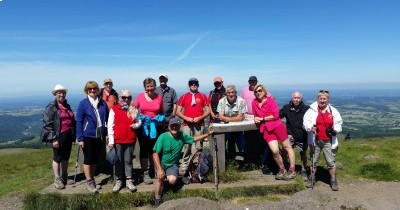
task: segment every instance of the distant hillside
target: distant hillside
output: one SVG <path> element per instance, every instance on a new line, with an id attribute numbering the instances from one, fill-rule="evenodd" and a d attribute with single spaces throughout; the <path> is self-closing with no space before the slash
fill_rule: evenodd
<path id="1" fill-rule="evenodd" d="M 348 134 L 353 138 L 383 137 L 386 136 L 400 136 L 400 97 L 392 95 L 392 91 L 388 96 L 381 96 L 375 92 L 375 97 L 366 93 L 358 94 L 355 92 L 348 92 L 342 91 L 335 94 L 332 98 L 331 102 L 339 111 L 344 119 L 343 132 L 344 135 Z M 0 144 L 6 142 L 13 140 L 23 141 L 28 140 L 38 136 L 40 132 L 42 124 L 42 113 L 46 105 L 53 97 L 49 97 L 38 99 L 31 103 L 27 102 L 22 103 L 14 101 L 3 100 L 0 104 Z M 291 91 L 272 91 L 277 100 L 279 107 L 289 102 Z M 304 93 L 304 103 L 309 104 L 315 101 L 315 91 L 308 91 Z M 68 99 L 73 109 L 76 112 L 76 107 L 83 96 L 75 96 Z M 28 103 L 29 106 L 23 105 Z"/>

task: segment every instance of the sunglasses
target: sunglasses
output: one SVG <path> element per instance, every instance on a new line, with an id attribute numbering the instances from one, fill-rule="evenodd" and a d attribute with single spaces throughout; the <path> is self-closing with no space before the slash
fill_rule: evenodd
<path id="1" fill-rule="evenodd" d="M 199 83 L 197 82 L 193 82 L 189 83 L 189 86 L 199 86 Z"/>
<path id="2" fill-rule="evenodd" d="M 97 92 L 98 88 L 96 87 L 91 87 L 93 88 L 88 88 L 88 90 L 96 90 Z"/>
<path id="3" fill-rule="evenodd" d="M 180 124 L 173 124 L 169 125 L 170 127 L 175 129 L 180 128 Z"/>
<path id="4" fill-rule="evenodd" d="M 217 86 L 218 84 L 218 86 L 222 84 L 222 82 L 216 81 L 218 82 L 214 82 L 214 86 L 215 84 Z"/>
<path id="5" fill-rule="evenodd" d="M 320 90 L 319 93 L 325 93 L 329 94 L 329 91 L 327 90 Z"/>
<path id="6" fill-rule="evenodd" d="M 121 98 L 124 100 L 133 98 L 130 96 L 121 96 Z"/>
<path id="7" fill-rule="evenodd" d="M 257 89 L 259 90 L 255 90 L 254 93 L 262 93 L 264 91 L 261 89 Z"/>

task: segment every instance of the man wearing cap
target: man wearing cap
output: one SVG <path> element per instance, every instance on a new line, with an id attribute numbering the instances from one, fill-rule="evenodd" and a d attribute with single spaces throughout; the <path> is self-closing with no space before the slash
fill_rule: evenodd
<path id="1" fill-rule="evenodd" d="M 157 175 L 155 186 L 155 205 L 158 206 L 161 202 L 161 197 L 164 185 L 164 181 L 167 181 L 169 185 L 175 185 L 177 182 L 177 178 L 179 174 L 178 164 L 181 157 L 181 152 L 184 145 L 190 145 L 209 136 L 209 135 L 213 134 L 213 129 L 209 128 L 208 133 L 199 135 L 193 137 L 184 132 L 180 131 L 181 123 L 180 118 L 174 117 L 170 119 L 168 126 L 168 132 L 165 132 L 159 136 L 153 148 L 153 158 L 156 171 Z"/>
<path id="2" fill-rule="evenodd" d="M 112 79 L 108 78 L 104 80 L 104 87 L 100 90 L 99 95 L 99 97 L 103 99 L 107 103 L 108 109 L 109 111 L 118 101 L 118 94 L 114 88 L 113 90 L 113 83 Z"/>
<path id="3" fill-rule="evenodd" d="M 212 90 L 211 90 L 209 94 L 208 99 L 210 103 L 210 117 L 211 121 L 213 121 L 217 118 L 219 118 L 217 109 L 219 100 L 223 97 L 225 96 L 225 87 L 224 87 L 222 78 L 219 76 L 218 76 L 214 78 L 213 83 L 215 88 Z"/>
<path id="4" fill-rule="evenodd" d="M 192 136 L 199 135 L 203 133 L 204 127 L 204 119 L 209 116 L 210 112 L 209 104 L 206 95 L 198 91 L 199 82 L 196 78 L 192 78 L 188 80 L 189 91 L 180 97 L 177 104 L 177 108 L 176 115 L 184 120 L 183 128 L 183 132 Z M 187 173 L 190 159 L 190 155 L 196 151 L 196 149 L 200 149 L 203 145 L 199 142 L 196 142 L 196 145 L 185 145 L 183 149 L 183 161 L 180 167 L 180 175 L 184 175 Z"/>
<path id="5" fill-rule="evenodd" d="M 164 129 L 165 129 L 166 132 L 168 130 L 168 126 L 167 126 L 170 119 L 174 116 L 175 116 L 176 108 L 176 104 L 178 100 L 176 92 L 174 89 L 167 85 L 168 79 L 168 78 L 167 74 L 162 73 L 164 74 L 160 74 L 159 78 L 160 86 L 156 87 L 156 88 L 155 92 L 163 97 L 163 106 L 165 118 L 166 125 Z"/>

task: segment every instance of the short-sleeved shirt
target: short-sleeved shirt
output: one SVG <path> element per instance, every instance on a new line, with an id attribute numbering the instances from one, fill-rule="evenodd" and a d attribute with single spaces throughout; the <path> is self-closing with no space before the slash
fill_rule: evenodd
<path id="1" fill-rule="evenodd" d="M 242 98 L 238 96 L 234 103 L 230 104 L 226 96 L 219 100 L 217 110 L 219 114 L 222 114 L 227 117 L 234 117 L 240 114 L 245 114 L 247 111 L 247 106 L 246 102 Z"/>
<path id="2" fill-rule="evenodd" d="M 166 117 L 167 118 L 168 118 L 172 115 L 174 104 L 176 104 L 178 100 L 176 92 L 174 89 L 168 86 L 164 89 L 160 87 L 162 86 L 158 86 L 155 91 L 158 94 L 162 96 L 163 100 L 164 113 Z"/>
<path id="3" fill-rule="evenodd" d="M 252 102 L 255 98 L 254 92 L 250 90 L 249 91 L 249 86 L 245 86 L 242 90 L 242 93 L 241 91 L 240 97 L 241 97 L 246 101 L 247 107 L 247 113 L 252 115 L 253 113 L 252 106 Z"/>
<path id="4" fill-rule="evenodd" d="M 209 105 L 208 99 L 207 98 L 205 94 L 199 92 L 195 94 L 195 96 L 196 104 L 192 106 L 191 101 L 192 103 L 192 94 L 189 92 L 183 95 L 179 98 L 178 103 L 177 105 L 183 107 L 185 116 L 193 118 L 202 116 L 203 114 L 203 108 Z M 198 125 L 202 125 L 204 124 L 204 120 L 198 121 Z M 187 122 L 185 120 L 184 125 L 187 125 Z"/>
<path id="5" fill-rule="evenodd" d="M 162 98 L 158 93 L 157 96 L 152 101 L 148 101 L 145 97 L 144 93 L 140 93 L 137 97 L 134 103 L 134 106 L 140 110 L 140 113 L 149 116 L 150 118 L 154 118 L 157 114 L 159 114 L 161 110 L 163 107 L 163 102 Z"/>
<path id="6" fill-rule="evenodd" d="M 181 132 L 179 132 L 177 137 L 175 138 L 169 133 L 171 132 L 165 132 L 159 136 L 153 148 L 153 152 L 158 153 L 161 157 L 161 163 L 162 165 L 167 167 L 171 166 L 175 164 L 177 165 L 178 164 L 181 157 L 181 152 L 184 144 L 193 144 L 194 138 L 191 136 L 185 133 Z"/>

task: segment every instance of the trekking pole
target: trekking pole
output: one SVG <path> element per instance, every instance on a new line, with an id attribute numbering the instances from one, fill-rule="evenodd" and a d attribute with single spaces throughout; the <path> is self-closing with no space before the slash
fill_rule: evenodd
<path id="1" fill-rule="evenodd" d="M 214 178 L 215 194 L 215 195 L 218 200 L 218 184 L 219 180 L 218 179 L 218 159 L 217 155 L 218 153 L 217 138 L 216 138 L 213 133 L 212 137 L 214 144 L 214 149 L 213 162 L 214 174 Z"/>
<path id="2" fill-rule="evenodd" d="M 315 149 L 316 145 L 315 142 L 315 138 L 313 138 L 312 145 L 312 161 L 311 166 L 312 164 L 311 177 L 312 189 L 314 188 L 315 180 Z"/>
<path id="3" fill-rule="evenodd" d="M 74 182 L 74 186 L 76 184 L 76 180 L 77 172 L 78 165 L 80 152 L 80 146 L 78 143 L 78 148 L 76 158 L 75 169 Z"/>

